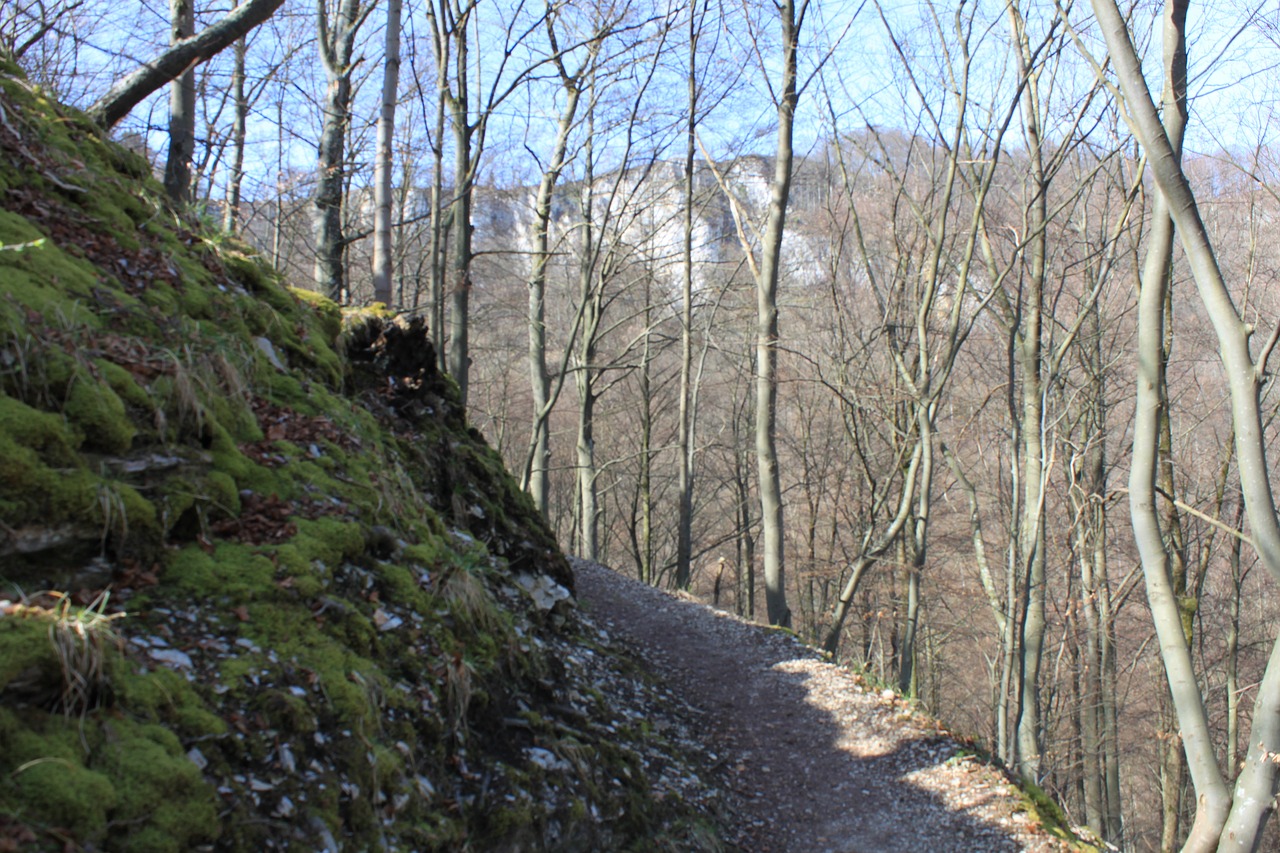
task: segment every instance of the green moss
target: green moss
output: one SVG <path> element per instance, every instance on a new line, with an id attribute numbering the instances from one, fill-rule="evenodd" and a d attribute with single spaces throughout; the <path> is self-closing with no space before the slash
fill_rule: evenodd
<path id="1" fill-rule="evenodd" d="M 129 450 L 137 431 L 127 413 L 123 402 L 111 387 L 96 382 L 85 375 L 72 383 L 64 409 L 67 418 L 85 437 L 87 447 L 109 453 L 124 453 Z"/>
<path id="2" fill-rule="evenodd" d="M 263 713 L 273 728 L 278 729 L 289 734 L 310 734 L 317 730 L 318 722 L 309 702 L 302 698 L 280 689 L 268 689 L 259 694 L 251 704 L 254 709 Z"/>
<path id="3" fill-rule="evenodd" d="M 212 454 L 214 470 L 226 474 L 236 483 L 237 490 L 246 489 L 263 494 L 278 494 L 283 498 L 291 497 L 293 492 L 285 478 L 276 475 L 273 471 L 252 461 L 241 452 L 234 439 L 220 424 L 215 421 L 208 424 L 207 429 L 210 439 L 209 449 Z"/>
<path id="4" fill-rule="evenodd" d="M 279 275 L 265 265 L 260 257 L 248 254 L 244 251 L 229 245 L 224 247 L 219 257 L 228 275 L 234 280 L 256 295 L 260 299 L 278 310 L 290 310 L 294 307 L 291 295 L 279 284 Z"/>
<path id="5" fill-rule="evenodd" d="M 66 427 L 63 419 L 55 414 L 41 411 L 0 392 L 0 442 L 7 438 L 12 444 L 45 452 L 55 464 L 72 464 L 73 456 L 72 451 L 78 446 L 78 442 Z"/>
<path id="6" fill-rule="evenodd" d="M 0 277 L 3 277 L 5 298 L 0 300 L 0 328 L 16 328 L 25 319 L 14 308 L 20 306 L 48 319 L 60 318 L 64 321 L 99 326 L 100 320 L 90 311 L 87 303 L 99 277 L 91 265 L 82 260 L 73 258 L 46 237 L 44 233 L 16 214 L 0 209 L 0 243 L 7 245 L 39 243 L 23 249 L 0 252 Z"/>
<path id="7" fill-rule="evenodd" d="M 1076 851 L 1097 853 L 1099 848 L 1080 839 L 1072 832 L 1068 818 L 1060 806 L 1041 788 L 1033 782 L 1023 779 L 1018 786 L 1023 796 L 1024 807 L 1037 821 L 1045 832 L 1068 843 Z"/>
<path id="8" fill-rule="evenodd" d="M 103 379 L 117 396 L 127 404 L 149 412 L 154 408 L 150 395 L 139 386 L 130 372 L 122 367 L 112 362 L 100 358 L 93 360 L 96 368 Z"/>
<path id="9" fill-rule="evenodd" d="M 38 520 L 48 524 L 59 524 L 73 519 L 86 523 L 86 517 L 94 513 L 93 503 L 99 481 L 87 471 L 75 468 L 67 469 L 51 467 L 35 450 L 17 444 L 4 431 L 0 431 L 0 506 L 9 525 L 18 526 Z M 57 464 L 56 453 L 50 461 Z"/>
<path id="10" fill-rule="evenodd" d="M 274 588 L 273 582 L 275 569 L 270 560 L 243 544 L 223 541 L 211 555 L 197 545 L 190 545 L 169 554 L 166 574 L 183 592 L 200 597 L 216 596 L 226 601 L 237 604 L 269 598 Z"/>
<path id="11" fill-rule="evenodd" d="M 366 540 L 364 529 L 360 524 L 331 517 L 322 517 L 312 520 L 299 520 L 297 542 L 306 559 L 319 559 L 331 564 L 335 563 L 344 558 L 354 557 L 363 553 Z"/>
<path id="12" fill-rule="evenodd" d="M 49 634 L 47 621 L 33 618 L 6 618 L 0 621 L 0 700 L 4 700 L 6 687 L 21 674 L 25 682 L 34 679 L 56 685 L 61 682 L 61 675 Z"/>
<path id="13" fill-rule="evenodd" d="M 183 853 L 203 842 L 213 841 L 220 835 L 216 794 L 202 778 L 199 769 L 188 759 L 177 738 L 165 727 L 124 718 L 105 724 L 108 736 L 92 765 L 112 778 L 118 801 L 111 813 L 113 822 L 136 827 L 133 831 L 111 841 L 110 848 L 130 853 Z"/>
<path id="14" fill-rule="evenodd" d="M 123 537 L 134 539 L 157 537 L 160 531 L 155 506 L 134 487 L 124 482 L 106 480 L 97 485 L 95 497 L 96 510 L 93 517 L 107 530 L 117 532 Z"/>
<path id="15" fill-rule="evenodd" d="M 294 297 L 314 310 L 327 343 L 331 346 L 336 343 L 342 331 L 342 310 L 338 304 L 324 296 L 314 291 L 298 288 L 290 288 L 290 292 Z"/>
<path id="16" fill-rule="evenodd" d="M 262 432 L 254 414 L 244 399 L 221 396 L 213 396 L 208 400 L 207 408 L 217 422 L 226 428 L 232 439 L 237 442 L 253 442 L 262 440 Z"/>
<path id="17" fill-rule="evenodd" d="M 118 801 L 110 777 L 82 766 L 72 752 L 65 748 L 52 755 L 55 749 L 42 744 L 31 748 L 32 738 L 27 738 L 25 743 L 9 743 L 15 760 L 12 767 L 5 767 L 5 780 L 0 785 L 3 797 L 20 819 L 36 825 L 56 826 L 78 839 L 93 841 L 105 839 L 110 812 Z"/>
<path id="18" fill-rule="evenodd" d="M 366 735 L 375 731 L 378 714 L 377 696 L 385 693 L 385 680 L 374 663 L 352 650 L 360 648 L 371 648 L 375 630 L 368 620 L 356 613 L 334 613 L 329 627 L 322 632 L 309 609 L 299 606 L 274 606 L 258 603 L 249 606 L 250 619 L 244 626 L 250 637 L 262 647 L 273 649 L 279 658 L 293 661 L 315 674 L 316 689 L 324 698 L 323 711 L 346 727 Z"/>
<path id="19" fill-rule="evenodd" d="M 207 473 L 205 477 L 205 487 L 204 492 L 209 502 L 215 507 L 231 515 L 238 515 L 241 507 L 239 491 L 233 478 L 224 472 L 214 470 Z"/>
<path id="20" fill-rule="evenodd" d="M 390 563 L 380 564 L 377 571 L 381 579 L 385 598 L 397 604 L 411 606 L 419 612 L 429 612 L 431 597 L 423 590 L 416 575 L 406 567 Z"/>
<path id="21" fill-rule="evenodd" d="M 224 734 L 227 730 L 226 723 L 218 716 L 209 711 L 191 683 L 177 671 L 165 667 L 143 672 L 121 663 L 112 673 L 111 682 L 118 702 L 144 720 L 172 725 L 175 730 L 188 737 L 199 737 Z"/>

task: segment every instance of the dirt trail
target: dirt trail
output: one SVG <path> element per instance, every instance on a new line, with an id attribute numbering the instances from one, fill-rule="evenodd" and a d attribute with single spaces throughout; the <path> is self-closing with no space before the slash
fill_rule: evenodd
<path id="1" fill-rule="evenodd" d="M 639 653 L 656 675 L 692 707 L 701 720 L 701 734 L 718 760 L 717 782 L 737 794 L 736 837 L 725 840 L 750 853 L 942 853 L 946 851 L 1059 851 L 1067 847 L 1043 831 L 1019 809 L 1020 796 L 999 772 L 961 754 L 958 746 L 934 724 L 888 693 L 869 690 L 851 672 L 822 661 L 818 653 L 783 633 L 767 631 L 692 601 L 669 595 L 593 563 L 573 560 L 579 598 L 588 613 L 619 642 Z"/>

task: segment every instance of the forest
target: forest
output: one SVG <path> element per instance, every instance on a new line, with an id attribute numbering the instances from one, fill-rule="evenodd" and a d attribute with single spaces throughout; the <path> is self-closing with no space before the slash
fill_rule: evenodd
<path id="1" fill-rule="evenodd" d="M 173 202 L 256 247 L 298 288 L 423 319 L 472 424 L 501 455 L 567 551 L 795 633 L 915 700 L 1063 804 L 1071 818 L 1123 850 L 1258 850 L 1277 838 L 1267 826 L 1280 771 L 1279 510 L 1271 487 L 1277 408 L 1269 364 L 1280 335 L 1276 286 L 1280 171 L 1280 10 L 1247 0 L 1214 5 L 1018 0 L 726 3 L 721 0 L 351 0 L 109 4 L 94 0 L 12 0 L 0 12 L 0 48 L 53 97 L 79 106 L 152 163 Z"/>

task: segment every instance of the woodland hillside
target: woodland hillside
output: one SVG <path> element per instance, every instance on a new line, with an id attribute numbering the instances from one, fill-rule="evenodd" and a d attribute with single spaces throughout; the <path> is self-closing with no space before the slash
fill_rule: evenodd
<path id="1" fill-rule="evenodd" d="M 409 328 L 430 398 L 418 403 L 488 443 L 466 467 L 512 471 L 493 507 L 455 494 L 456 475 L 421 483 L 438 515 L 512 564 L 512 542 L 572 554 L 794 633 L 937 715 L 1110 844 L 1125 850 L 1253 850 L 1280 847 L 1271 819 L 1280 756 L 1280 515 L 1275 494 L 1280 193 L 1280 10 L 1270 5 L 975 0 L 717 2 L 456 0 L 247 0 L 229 8 L 177 0 L 168 5 L 19 1 L 0 9 L 0 49 L 27 73 L 23 91 L 74 104 L 131 151 L 126 171 L 162 177 L 169 206 L 202 223 L 177 241 L 216 248 L 248 335 L 227 378 L 218 364 L 161 375 L 180 409 L 147 426 L 106 417 L 58 440 L 115 459 L 145 435 L 204 434 L 220 491 L 164 514 L 151 491 L 97 486 L 127 473 L 93 458 L 97 542 L 138 494 L 157 520 L 128 526 L 129 537 L 195 536 L 180 554 L 212 572 L 200 538 L 247 507 L 278 518 L 278 498 L 320 513 L 331 487 L 348 506 L 362 490 L 329 471 L 339 457 L 278 421 L 283 408 L 354 431 L 366 417 L 288 385 L 278 370 L 310 359 L 315 391 L 346 389 L 371 357 L 334 341 L 379 341 L 385 328 Z M 274 317 L 298 299 L 319 307 L 321 356 L 296 356 L 302 330 L 274 338 Z M 419 548 L 427 533 L 393 530 L 398 497 L 370 495 L 369 525 Z M 242 482 L 223 449 L 285 440 L 294 454 L 253 457 Z M 31 264 L 45 250 L 25 230 L 5 237 L 0 263 Z M 73 382 L 54 400 L 12 390 L 25 407 L 96 409 Z M 264 465 L 276 479 L 319 468 L 320 493 L 250 482 Z M 217 326 L 206 303 L 175 291 L 162 308 Z M 360 463 L 381 481 L 428 476 L 411 462 Z M 32 217 L 51 204 L 14 182 L 4 199 Z M 69 204 L 80 194 L 54 170 L 42 186 Z M 198 402 L 206 387 L 242 395 L 248 405 Z M 126 385 L 112 392 L 131 419 L 144 402 Z M 59 471 L 57 442 L 23 445 Z M 20 384 L 34 361 L 16 353 L 5 368 Z M 143 273 L 166 283 L 180 274 L 137 262 Z M 199 343 L 176 330 L 178 363 Z M 282 272 L 258 273 L 250 248 Z M 401 414 L 387 385 L 379 405 Z M 92 537 L 66 529 L 84 554 Z"/>
<path id="2" fill-rule="evenodd" d="M 610 653 L 571 603 L 572 573 L 545 526 L 482 438 L 466 426 L 453 383 L 439 373 L 422 325 L 370 312 L 343 312 L 325 298 L 291 289 L 246 246 L 174 215 L 146 160 L 107 141 L 82 113 L 58 106 L 8 65 L 0 68 L 0 744 L 0 850 L 492 850 L 717 849 L 718 797 L 699 782 L 701 755 L 647 723 L 650 687 L 631 661 Z"/>

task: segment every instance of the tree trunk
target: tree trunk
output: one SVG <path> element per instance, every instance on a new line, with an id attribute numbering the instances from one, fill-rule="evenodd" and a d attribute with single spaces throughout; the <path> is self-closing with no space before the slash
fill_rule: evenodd
<path id="1" fill-rule="evenodd" d="M 797 51 L 804 6 L 798 15 L 793 0 L 784 0 L 777 6 L 781 22 L 783 79 L 777 104 L 778 126 L 774 176 L 771 185 L 767 220 L 761 242 L 761 261 L 757 277 L 757 379 L 756 449 L 762 515 L 763 551 L 767 614 L 770 624 L 786 627 L 791 625 L 791 613 L 786 601 L 784 547 L 784 519 L 776 436 L 777 396 L 777 365 L 779 332 L 777 295 L 780 277 L 780 259 L 791 183 L 793 160 L 792 137 L 797 99 Z"/>
<path id="2" fill-rule="evenodd" d="M 452 272 L 449 290 L 448 337 L 448 371 L 458 385 L 462 406 L 466 407 L 468 397 L 470 360 L 469 351 L 469 304 L 471 287 L 472 243 L 471 209 L 472 195 L 472 128 L 468 123 L 467 101 L 453 98 L 450 111 L 454 142 L 454 196 L 451 212 L 454 245 L 452 249 L 451 266 Z M 465 68 L 465 50 L 459 45 L 458 68 Z"/>
<path id="3" fill-rule="evenodd" d="M 392 216 L 393 200 L 391 182 L 395 117 L 398 95 L 400 56 L 400 35 L 402 0 L 387 0 L 387 8 L 385 60 L 380 113 L 377 128 L 374 185 L 374 205 L 375 209 L 373 259 L 373 300 L 389 307 L 394 303 L 393 283 Z"/>
<path id="4" fill-rule="evenodd" d="M 916 698 L 916 682 L 915 665 L 921 576 L 927 561 L 928 531 L 931 501 L 933 462 L 932 406 L 921 406 L 917 413 L 917 422 L 920 433 L 921 461 L 916 499 L 917 507 L 912 527 L 911 555 L 912 559 L 907 574 L 907 601 L 900 648 L 898 689 L 904 696 Z"/>
<path id="5" fill-rule="evenodd" d="M 193 67 L 189 66 L 171 83 L 169 105 L 169 143 L 164 178 L 165 193 L 177 208 L 187 207 L 191 199 L 191 165 L 194 154 L 195 140 L 195 77 Z M 194 0 L 170 0 L 171 47 L 178 45 L 194 35 Z"/>
<path id="6" fill-rule="evenodd" d="M 689 69 L 687 79 L 686 145 L 684 164 L 681 305 L 681 349 L 677 447 L 678 481 L 678 507 L 675 585 L 678 589 L 687 589 L 691 582 L 693 496 L 693 445 L 691 401 L 692 349 L 693 252 L 695 158 L 698 102 L 697 55 L 700 34 L 698 5 L 695 1 L 689 9 Z"/>
<path id="7" fill-rule="evenodd" d="M 547 362 L 545 311 L 547 272 L 550 256 L 550 223 L 552 203 L 556 185 L 565 166 L 569 139 L 580 100 L 581 90 L 579 77 L 565 74 L 561 78 L 566 100 L 557 124 L 557 133 L 550 161 L 540 180 L 534 206 L 534 241 L 531 271 L 528 284 L 529 362 L 533 411 L 530 445 L 524 468 L 524 487 L 532 497 L 536 507 L 546 517 L 549 506 L 549 419 L 554 402 Z"/>
<path id="8" fill-rule="evenodd" d="M 638 463 L 640 467 L 638 482 L 641 517 L 639 540 L 639 556 L 641 579 L 646 583 L 655 584 L 653 556 L 652 437 L 653 430 L 651 340 L 653 276 L 651 262 L 644 272 L 644 326 L 639 377 L 641 430 Z"/>
<path id="9" fill-rule="evenodd" d="M 447 50 L 448 42 L 437 39 L 437 91 L 432 153 L 432 181 L 430 195 L 430 239 L 429 243 L 431 332 L 440 370 L 447 372 L 447 354 L 445 346 L 445 242 L 446 218 L 443 212 L 444 138 L 447 98 L 447 80 L 445 75 L 448 64 Z"/>
<path id="10" fill-rule="evenodd" d="M 346 246 L 342 218 L 342 209 L 346 178 L 345 150 L 351 95 L 351 63 L 357 32 L 367 13 L 360 5 L 360 0 L 343 0 L 333 22 L 329 22 L 323 0 L 319 0 L 317 12 L 320 30 L 318 44 L 327 80 L 319 154 L 317 184 L 313 199 L 316 243 L 315 282 L 317 289 L 339 303 L 347 297 L 344 262 Z"/>
<path id="11" fill-rule="evenodd" d="M 1101 585 L 1105 583 L 1106 533 L 1105 502 L 1107 490 L 1105 444 L 1106 427 L 1105 364 L 1102 353 L 1100 313 L 1096 302 L 1089 309 L 1082 331 L 1082 352 L 1088 379 L 1082 401 L 1084 409 L 1079 443 L 1086 449 L 1071 466 L 1072 500 L 1075 516 L 1076 544 L 1081 576 L 1080 599 L 1084 636 L 1083 665 L 1079 672 L 1081 708 L 1082 796 L 1086 822 L 1092 830 L 1108 840 L 1117 840 L 1107 834 L 1104 735 L 1102 647 L 1105 642 L 1105 627 L 1100 615 Z"/>
<path id="12" fill-rule="evenodd" d="M 245 66 L 247 50 L 247 39 L 243 37 L 236 41 L 234 49 L 234 61 L 232 79 L 232 95 L 234 106 L 232 165 L 228 179 L 223 220 L 223 229 L 233 235 L 239 230 L 241 196 L 244 168 L 249 103 L 245 91 Z"/>
<path id="13" fill-rule="evenodd" d="M 1012 3 L 1008 8 L 1021 80 L 1025 81 L 1021 99 L 1024 134 L 1028 149 L 1032 198 L 1027 208 L 1029 267 L 1022 285 L 1025 302 L 1020 308 L 1023 324 L 1017 340 L 1016 362 L 1021 381 L 1021 403 L 1019 421 L 1022 493 L 1016 541 L 1024 596 L 1020 641 L 1019 674 L 1019 701 L 1016 730 L 1018 769 L 1025 779 L 1040 784 L 1040 744 L 1042 734 L 1040 676 L 1046 621 L 1045 527 L 1044 518 L 1046 468 L 1045 464 L 1042 331 L 1047 242 L 1047 192 L 1049 184 L 1045 171 L 1040 132 L 1041 109 L 1038 78 L 1020 9 Z"/>
<path id="14" fill-rule="evenodd" d="M 594 407 L 596 400 L 594 380 L 596 338 L 601 320 L 595 285 L 597 248 L 594 221 L 594 151 L 595 81 L 591 81 L 587 121 L 584 177 L 581 189 L 581 253 L 579 259 L 579 301 L 583 319 L 583 328 L 575 375 L 579 399 L 579 413 L 576 449 L 576 473 L 580 519 L 578 555 L 589 560 L 598 560 L 598 539 L 597 471 L 594 453 Z"/>

